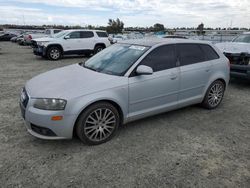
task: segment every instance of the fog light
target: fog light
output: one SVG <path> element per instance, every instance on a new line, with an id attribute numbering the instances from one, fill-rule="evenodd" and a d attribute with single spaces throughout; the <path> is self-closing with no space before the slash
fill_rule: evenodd
<path id="1" fill-rule="evenodd" d="M 51 119 L 53 121 L 58 121 L 63 119 L 63 116 L 52 116 Z"/>

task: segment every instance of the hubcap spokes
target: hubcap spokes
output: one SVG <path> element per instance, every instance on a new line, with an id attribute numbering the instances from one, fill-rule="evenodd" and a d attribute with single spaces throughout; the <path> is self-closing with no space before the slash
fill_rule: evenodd
<path id="1" fill-rule="evenodd" d="M 104 108 L 99 108 L 101 109 L 97 109 L 90 114 L 87 118 L 85 122 L 84 128 L 84 132 L 85 134 L 90 140 L 95 141 L 101 141 L 109 137 L 112 133 L 115 127 L 116 123 L 116 118 L 114 114 L 111 110 Z"/>
<path id="2" fill-rule="evenodd" d="M 217 83 L 218 84 L 216 84 L 212 86 L 208 95 L 208 103 L 213 107 L 217 106 L 221 101 L 223 96 L 223 87 L 222 85 Z"/>
<path id="3" fill-rule="evenodd" d="M 53 49 L 52 51 L 51 49 L 50 55 L 53 59 L 57 59 L 59 56 L 59 51 L 55 49 Z"/>

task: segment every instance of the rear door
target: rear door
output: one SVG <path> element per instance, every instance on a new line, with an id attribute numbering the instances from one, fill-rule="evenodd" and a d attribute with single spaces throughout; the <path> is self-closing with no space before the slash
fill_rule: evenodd
<path id="1" fill-rule="evenodd" d="M 165 109 L 171 108 L 176 106 L 178 101 L 179 80 L 180 78 L 179 73 L 179 69 L 176 65 L 176 59 L 175 45 L 167 45 L 158 47 L 152 51 L 143 59 L 139 65 L 145 65 L 150 67 L 154 70 L 152 75 L 136 75 L 135 70 L 129 78 L 129 114 L 130 118 L 149 113 L 153 114 Z"/>
<path id="2" fill-rule="evenodd" d="M 187 103 L 200 100 L 203 96 L 203 93 L 206 86 L 209 80 L 211 73 L 212 63 L 206 60 L 205 52 L 201 49 L 201 48 L 199 44 L 190 44 L 187 43 L 183 44 L 177 44 L 178 62 L 180 69 L 181 78 L 180 79 L 180 88 L 179 99 L 180 105 L 183 103 Z"/>

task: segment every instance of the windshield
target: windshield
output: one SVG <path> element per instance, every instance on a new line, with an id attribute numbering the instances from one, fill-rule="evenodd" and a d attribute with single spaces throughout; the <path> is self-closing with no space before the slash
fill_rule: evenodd
<path id="1" fill-rule="evenodd" d="M 108 74 L 116 75 L 120 76 L 125 74 L 128 69 L 150 48 L 148 47 L 135 45 L 127 44 L 115 44 L 102 51 L 91 58 L 83 64 L 83 66 L 92 70 Z"/>
<path id="2" fill-rule="evenodd" d="M 59 38 L 67 34 L 69 31 L 62 31 L 58 33 L 53 36 L 55 38 Z"/>
<path id="3" fill-rule="evenodd" d="M 233 42 L 237 42 L 250 43 L 250 34 L 246 34 L 244 35 L 240 35 L 234 39 L 233 38 Z"/>

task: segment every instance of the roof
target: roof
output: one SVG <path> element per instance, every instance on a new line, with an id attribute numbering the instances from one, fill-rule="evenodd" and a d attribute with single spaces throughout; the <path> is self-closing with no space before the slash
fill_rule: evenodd
<path id="1" fill-rule="evenodd" d="M 192 43 L 207 44 L 211 44 L 210 42 L 198 40 L 183 39 L 171 38 L 146 38 L 142 39 L 138 39 L 128 40 L 118 42 L 118 43 L 136 45 L 147 46 L 151 47 L 160 44 L 168 44 L 185 43 Z"/>
<path id="2" fill-rule="evenodd" d="M 98 30 L 84 29 L 71 29 L 69 30 L 63 30 L 66 31 L 71 31 L 69 32 L 76 31 L 89 31 L 102 32 L 107 32 L 103 30 Z"/>

